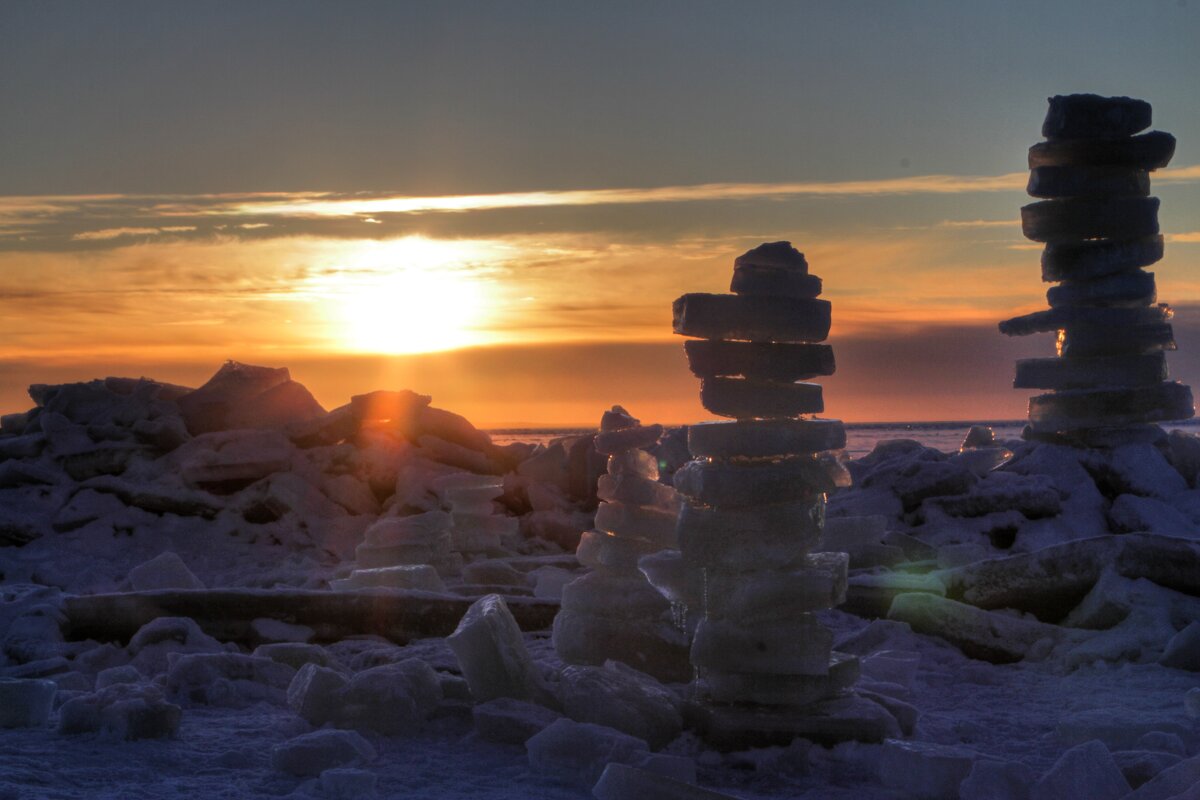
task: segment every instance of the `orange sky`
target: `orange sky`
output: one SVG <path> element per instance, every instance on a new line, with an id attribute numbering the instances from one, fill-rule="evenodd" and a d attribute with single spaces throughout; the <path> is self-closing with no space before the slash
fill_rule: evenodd
<path id="1" fill-rule="evenodd" d="M 670 323 L 670 301 L 685 291 L 727 292 L 733 257 L 762 241 L 788 237 L 805 252 L 834 306 L 833 343 L 840 370 L 825 382 L 827 414 L 854 421 L 1018 418 L 1027 394 L 1009 389 L 1013 357 L 1051 353 L 1050 337 L 1011 341 L 995 332 L 998 319 L 1045 306 L 1036 246 L 1022 239 L 1016 218 L 1023 196 L 1019 179 L 1003 176 L 920 176 L 890 181 L 742 187 L 666 187 L 660 191 L 536 193 L 503 197 L 413 198 L 210 197 L 9 198 L 0 209 L 0 338 L 4 343 L 0 408 L 25 408 L 24 384 L 129 373 L 198 385 L 227 358 L 291 368 L 328 408 L 374 388 L 413 388 L 486 427 L 592 425 L 604 407 L 620 402 L 647 419 L 676 423 L 706 418 Z M 1170 357 L 1177 376 L 1192 374 L 1200 347 L 1190 348 L 1190 306 L 1200 306 L 1200 232 L 1170 227 L 1172 205 L 1192 207 L 1200 168 L 1168 170 L 1156 180 L 1168 234 L 1168 256 L 1158 267 L 1160 298 L 1180 308 L 1180 351 Z"/>

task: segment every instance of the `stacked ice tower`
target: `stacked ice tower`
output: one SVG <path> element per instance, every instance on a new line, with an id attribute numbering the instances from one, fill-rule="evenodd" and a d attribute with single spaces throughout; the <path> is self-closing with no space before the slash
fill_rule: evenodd
<path id="1" fill-rule="evenodd" d="M 1051 390 L 1029 399 L 1029 435 L 1064 435 L 1085 444 L 1101 441 L 1108 431 L 1194 416 L 1190 387 L 1168 379 L 1164 350 L 1175 349 L 1168 305 L 1158 304 L 1154 274 L 1143 269 L 1163 258 L 1163 242 L 1157 218 L 1159 199 L 1150 196 L 1149 172 L 1167 165 L 1175 149 L 1175 137 L 1163 132 L 1138 133 L 1151 125 L 1151 105 L 1138 99 L 1083 94 L 1051 97 L 1042 132 L 1046 140 L 1030 147 L 1028 194 L 1044 199 L 1021 208 L 1024 236 L 1045 244 L 1042 260 L 1042 280 L 1058 284 L 1047 291 L 1048 309 L 1000 322 L 1000 331 L 1011 336 L 1057 331 L 1057 357 L 1018 360 L 1014 387 Z"/>
<path id="2" fill-rule="evenodd" d="M 708 411 L 734 420 L 691 425 L 687 444 L 694 459 L 674 474 L 675 487 L 686 499 L 677 522 L 681 568 L 673 575 L 651 560 L 642 564 L 667 595 L 702 605 L 689 654 L 703 692 L 712 703 L 759 707 L 801 707 L 833 696 L 857 679 L 857 659 L 831 652 L 832 634 L 812 613 L 841 604 L 845 598 L 847 558 L 844 553 L 810 553 L 823 534 L 826 493 L 849 480 L 831 453 L 845 447 L 845 434 L 841 421 L 807 417 L 823 411 L 822 386 L 801 380 L 834 373 L 833 349 L 822 343 L 830 329 L 830 302 L 820 299 L 821 279 L 809 273 L 806 259 L 788 241 L 761 245 L 735 259 L 731 294 L 686 294 L 674 301 L 674 332 L 696 338 L 684 344 L 691 371 L 701 379 L 701 402 Z"/>
<path id="3" fill-rule="evenodd" d="M 638 570 L 639 557 L 676 546 L 675 524 L 679 506 L 679 496 L 671 487 L 659 482 L 658 460 L 642 448 L 653 446 L 663 433 L 662 425 L 643 425 L 619 405 L 604 413 L 595 443 L 597 452 L 608 456 L 607 471 L 598 480 L 597 494 L 601 501 L 595 519 L 595 529 L 583 533 L 577 552 L 578 560 L 593 571 L 563 587 L 561 610 L 553 625 L 553 644 L 562 661 L 573 664 L 600 664 L 609 659 L 623 662 L 665 681 L 689 681 L 688 638 L 673 621 L 670 604 Z"/>

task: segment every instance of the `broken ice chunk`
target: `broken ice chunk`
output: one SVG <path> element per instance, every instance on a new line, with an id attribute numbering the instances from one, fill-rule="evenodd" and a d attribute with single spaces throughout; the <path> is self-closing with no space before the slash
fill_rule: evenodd
<path id="1" fill-rule="evenodd" d="M 727 458 L 741 457 L 752 458 L 800 455 L 829 450 L 839 450 L 845 447 L 845 430 L 841 421 L 825 419 L 775 419 L 701 423 L 688 426 L 688 447 L 694 457 Z"/>
<path id="2" fill-rule="evenodd" d="M 482 597 L 470 607 L 446 642 L 454 652 L 474 698 L 481 702 L 501 697 L 544 702 L 548 695 L 541 678 L 526 648 L 520 629 L 502 598 L 495 594 Z"/>
<path id="3" fill-rule="evenodd" d="M 137 566 L 130 570 L 128 577 L 133 591 L 152 591 L 168 589 L 204 589 L 204 584 L 191 572 L 176 552 L 166 551 L 154 558 Z"/>
<path id="4" fill-rule="evenodd" d="M 425 564 L 414 564 L 379 568 L 354 570 L 347 579 L 330 581 L 330 587 L 336 591 L 376 588 L 385 588 L 415 590 L 435 592 L 445 592 L 445 586 L 437 572 L 432 566 Z"/>

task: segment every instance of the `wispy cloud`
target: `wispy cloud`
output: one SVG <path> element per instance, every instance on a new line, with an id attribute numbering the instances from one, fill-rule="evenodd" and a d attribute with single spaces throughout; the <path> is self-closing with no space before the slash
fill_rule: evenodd
<path id="1" fill-rule="evenodd" d="M 889 197 L 947 197 L 1023 191 L 1027 178 L 1025 171 L 995 175 L 919 175 L 868 180 L 759 183 L 717 183 L 647 187 L 551 190 L 484 194 L 414 196 L 394 193 L 272 192 L 183 195 L 135 195 L 25 196 L 0 197 L 0 249 L 37 250 L 109 248 L 129 244 L 131 239 L 171 235 L 195 239 L 234 237 L 254 240 L 311 235 L 334 238 L 390 238 L 421 233 L 444 236 L 451 219 L 490 220 L 473 234 L 498 233 L 505 219 L 494 215 L 524 214 L 516 225 L 528 223 L 531 212 L 539 215 L 536 225 L 545 226 L 547 214 L 563 224 L 565 214 L 595 209 L 594 218 L 603 218 L 602 209 L 658 206 L 838 198 L 849 200 Z M 1186 184 L 1200 181 L 1200 164 L 1155 172 L 1155 184 Z M 929 224 L 947 228 L 1018 227 L 1014 220 L 966 219 Z M 1188 234 L 1177 234 L 1174 241 L 1191 241 Z M 454 223 L 459 229 L 476 223 Z M 523 227 L 526 232 L 545 228 Z"/>
<path id="2" fill-rule="evenodd" d="M 78 241 L 118 239 L 124 237 L 137 237 L 152 236 L 197 231 L 196 226 L 167 226 L 162 228 L 140 227 L 126 227 L 84 231 L 71 235 L 72 239 Z"/>
<path id="3" fill-rule="evenodd" d="M 1165 235 L 1166 241 L 1173 243 L 1200 243 L 1200 231 L 1189 232 L 1170 234 Z"/>
<path id="4" fill-rule="evenodd" d="M 1019 219 L 991 220 L 977 219 L 975 220 L 944 220 L 937 223 L 937 227 L 954 229 L 957 228 L 1005 228 L 1019 230 L 1021 223 Z"/>

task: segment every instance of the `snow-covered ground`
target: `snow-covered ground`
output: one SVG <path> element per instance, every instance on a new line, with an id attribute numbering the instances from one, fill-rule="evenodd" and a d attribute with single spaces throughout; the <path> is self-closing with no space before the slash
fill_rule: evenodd
<path id="1" fill-rule="evenodd" d="M 887 442 L 845 465 L 856 484 L 832 496 L 823 548 L 851 554 L 847 604 L 820 617 L 835 633 L 835 649 L 859 656 L 861 694 L 886 712 L 889 742 L 791 745 L 718 752 L 699 736 L 702 700 L 688 684 L 667 685 L 619 666 L 568 667 L 558 659 L 548 628 L 564 583 L 584 572 L 573 555 L 580 533 L 590 527 L 603 463 L 586 434 L 538 446 L 496 445 L 466 421 L 409 392 L 374 393 L 327 413 L 285 371 L 229 365 L 201 390 L 122 380 L 33 389 L 36 409 L 3 418 L 0 441 L 0 798 L 316 797 L 587 798 L 609 761 L 645 771 L 606 773 L 597 797 L 688 797 L 687 783 L 740 798 L 1176 798 L 1200 793 L 1200 446 L 1191 434 L 1142 429 L 1084 449 L 1067 442 L 992 441 L 980 430 L 960 452 L 947 453 L 912 442 Z M 653 449 L 665 480 L 688 457 L 679 435 L 669 433 Z M 355 578 L 353 570 L 386 564 L 434 564 Z M 355 581 L 391 581 L 397 588 L 353 591 Z M 618 791 L 628 776 L 660 784 Z M 666 789 L 657 774 L 686 780 Z"/>

